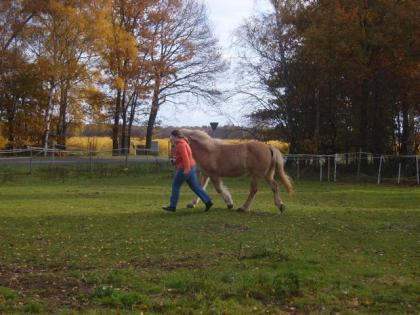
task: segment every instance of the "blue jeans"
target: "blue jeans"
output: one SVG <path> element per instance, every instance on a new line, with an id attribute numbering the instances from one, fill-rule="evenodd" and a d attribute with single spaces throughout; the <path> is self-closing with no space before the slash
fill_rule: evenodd
<path id="1" fill-rule="evenodd" d="M 196 166 L 193 166 L 187 176 L 184 175 L 184 169 L 177 169 L 173 180 L 172 187 L 172 193 L 170 199 L 170 207 L 176 208 L 177 203 L 180 195 L 180 189 L 185 180 L 189 186 L 194 193 L 205 203 L 211 201 L 209 196 L 203 189 L 198 181 L 196 171 Z"/>

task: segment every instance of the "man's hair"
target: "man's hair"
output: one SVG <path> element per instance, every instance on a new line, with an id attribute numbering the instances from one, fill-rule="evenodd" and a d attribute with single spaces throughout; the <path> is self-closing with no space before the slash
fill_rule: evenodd
<path id="1" fill-rule="evenodd" d="M 183 138 L 184 136 L 180 130 L 176 129 L 172 131 L 171 134 L 172 136 L 180 138 Z"/>

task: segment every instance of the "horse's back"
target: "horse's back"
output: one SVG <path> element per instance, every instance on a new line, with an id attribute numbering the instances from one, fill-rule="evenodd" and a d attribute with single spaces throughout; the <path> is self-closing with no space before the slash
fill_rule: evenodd
<path id="1" fill-rule="evenodd" d="M 227 144 L 219 147 L 217 169 L 220 176 L 239 176 L 252 174 L 254 175 L 266 173 L 267 168 L 269 168 L 271 164 L 271 154 L 268 145 L 256 141 L 242 144 Z"/>
<path id="2" fill-rule="evenodd" d="M 257 141 L 247 143 L 248 154 L 247 161 L 248 166 L 249 170 L 257 174 L 261 174 L 265 173 L 267 169 L 271 167 L 272 161 L 272 154 L 268 145 L 264 143 Z"/>

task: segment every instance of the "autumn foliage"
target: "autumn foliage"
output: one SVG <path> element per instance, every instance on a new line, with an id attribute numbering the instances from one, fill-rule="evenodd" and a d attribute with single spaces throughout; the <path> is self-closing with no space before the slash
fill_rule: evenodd
<path id="1" fill-rule="evenodd" d="M 366 152 L 412 154 L 420 144 L 416 138 L 420 130 L 419 66 L 418 59 L 420 48 L 419 2 L 414 0 L 402 1 L 383 0 L 379 1 L 358 0 L 354 1 L 303 1 L 271 0 L 273 11 L 268 13 L 257 15 L 245 23 L 238 33 L 239 42 L 247 53 L 243 53 L 241 66 L 245 77 L 254 77 L 241 89 L 249 95 L 255 96 L 256 92 L 265 91 L 268 100 L 255 108 L 250 116 L 256 126 L 274 128 L 282 138 L 290 140 L 292 151 L 302 153 L 328 153 L 357 151 L 361 150 Z"/>
<path id="2" fill-rule="evenodd" d="M 221 99 L 221 93 L 216 84 L 216 76 L 227 68 L 208 22 L 205 5 L 199 0 L 98 0 L 87 1 L 66 0 L 1 0 L 0 5 L 0 118 L 1 136 L 10 148 L 32 145 L 50 146 L 54 143 L 65 147 L 68 136 L 87 122 L 112 126 L 112 149 L 120 154 L 130 147 L 133 125 L 147 125 L 146 145 L 150 145 L 160 108 L 196 101 L 213 103 Z M 377 153 L 411 154 L 419 148 L 420 120 L 419 74 L 420 28 L 418 16 L 419 1 L 366 0 L 346 1 L 271 0 L 272 11 L 255 15 L 238 30 L 240 61 L 238 94 L 246 95 L 258 101 L 244 103 L 255 130 L 290 143 L 292 153 L 330 153 L 362 150 Z"/>
<path id="3" fill-rule="evenodd" d="M 97 0 L 87 1 L 65 0 L 5 0 L 0 2 L 0 119 L 2 136 L 7 139 L 7 146 L 11 148 L 32 144 L 50 146 L 55 143 L 64 147 L 69 133 L 87 122 L 100 123 L 113 126 L 112 139 L 113 149 L 122 154 L 129 147 L 132 125 L 147 122 L 148 127 L 147 142 L 150 142 L 158 111 L 164 103 L 176 103 L 178 95 L 189 94 L 211 102 L 219 94 L 214 85 L 215 75 L 225 69 L 216 40 L 208 25 L 205 7 L 199 0 Z"/>

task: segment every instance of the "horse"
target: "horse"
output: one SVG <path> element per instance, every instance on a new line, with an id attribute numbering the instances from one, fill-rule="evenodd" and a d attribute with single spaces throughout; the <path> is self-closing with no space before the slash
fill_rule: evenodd
<path id="1" fill-rule="evenodd" d="M 281 212 L 285 211 L 285 206 L 280 197 L 279 190 L 279 184 L 275 178 L 276 173 L 289 194 L 293 191 L 291 180 L 284 170 L 283 156 L 279 150 L 271 145 L 256 141 L 239 144 L 224 144 L 221 140 L 210 137 L 206 132 L 200 130 L 180 129 L 181 133 L 186 137 L 189 142 L 192 151 L 193 157 L 199 165 L 205 179 L 203 183 L 205 189 L 210 179 L 216 190 L 221 196 L 229 209 L 234 207 L 233 201 L 230 193 L 223 183 L 221 177 L 237 177 L 246 175 L 251 178 L 249 195 L 243 205 L 236 210 L 246 212 L 250 211 L 251 204 L 257 192 L 259 182 L 263 177 L 271 187 L 274 199 L 274 203 Z M 193 207 L 199 202 L 197 197 L 187 207 Z"/>

